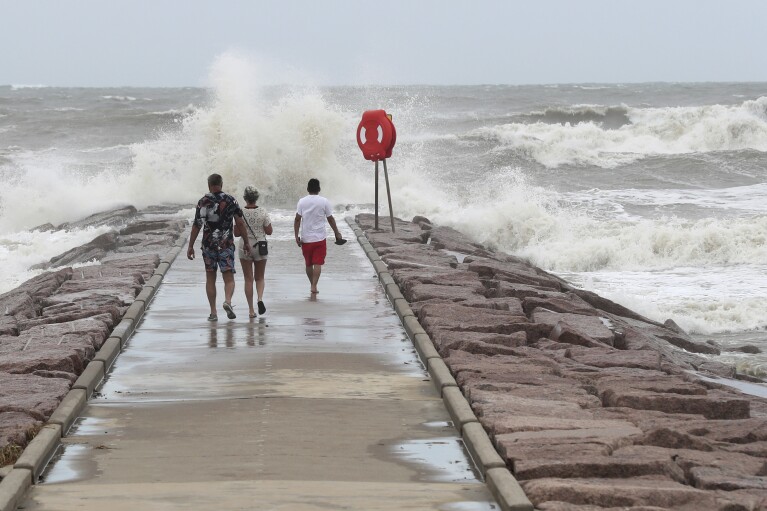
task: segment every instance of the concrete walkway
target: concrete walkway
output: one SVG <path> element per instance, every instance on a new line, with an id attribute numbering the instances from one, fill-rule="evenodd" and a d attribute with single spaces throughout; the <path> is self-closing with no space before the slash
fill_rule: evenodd
<path id="1" fill-rule="evenodd" d="M 331 245 L 316 300 L 311 299 L 301 256 L 292 239 L 292 222 L 286 214 L 276 224 L 267 271 L 266 317 L 248 320 L 239 265 L 234 303 L 238 318 L 230 322 L 221 310 L 218 323 L 208 323 L 202 260 L 188 261 L 183 254 L 177 259 L 138 328 L 104 384 L 64 442 L 65 449 L 20 507 L 29 510 L 240 510 L 432 509 L 463 511 L 498 509 L 485 485 L 476 478 L 440 398 L 418 360 L 369 263 L 344 222 L 338 222 L 350 242 L 342 247 Z M 219 303 L 224 292 L 219 280 Z"/>

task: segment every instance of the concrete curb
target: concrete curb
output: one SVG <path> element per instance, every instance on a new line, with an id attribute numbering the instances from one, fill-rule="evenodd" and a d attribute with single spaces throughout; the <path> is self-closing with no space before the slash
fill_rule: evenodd
<path id="1" fill-rule="evenodd" d="M 427 362 L 427 367 L 433 381 L 441 397 L 446 387 L 458 387 L 457 383 L 449 369 L 442 358 L 430 358 Z"/>
<path id="2" fill-rule="evenodd" d="M 418 321 L 391 275 L 386 265 L 369 242 L 364 232 L 352 218 L 346 218 L 347 222 L 357 236 L 359 242 L 371 262 L 384 289 L 422 361 L 426 367 L 442 397 L 446 408 L 456 428 L 461 435 L 467 450 L 473 461 L 484 478 L 487 485 L 503 511 L 533 511 L 534 507 L 494 447 L 485 429 L 479 422 L 470 405 L 428 335 Z"/>
<path id="3" fill-rule="evenodd" d="M 100 384 L 132 334 L 151 300 L 155 294 L 171 264 L 186 245 L 184 236 L 161 258 L 161 262 L 150 279 L 146 281 L 141 291 L 95 356 L 88 364 L 41 430 L 26 447 L 8 475 L 0 481 L 0 511 L 14 511 L 28 489 L 35 484 L 49 462 L 60 446 L 62 437 L 66 436 L 70 429 L 85 407 L 88 399 Z"/>
<path id="4" fill-rule="evenodd" d="M 464 425 L 462 432 L 462 436 L 465 444 L 475 463 L 484 477 L 489 469 L 498 468 L 505 468 L 506 464 L 496 451 L 482 425 L 477 422 L 472 422 Z"/>
<path id="5" fill-rule="evenodd" d="M 71 389 L 48 420 L 48 424 L 57 424 L 61 426 L 62 430 L 62 437 L 66 435 L 74 422 L 79 416 L 86 404 L 87 400 L 87 391 L 83 389 Z"/>
<path id="6" fill-rule="evenodd" d="M 92 361 L 100 361 L 103 363 L 105 372 L 109 371 L 115 360 L 121 351 L 121 344 L 120 339 L 113 337 L 109 337 L 104 343 Z"/>
<path id="7" fill-rule="evenodd" d="M 31 478 L 29 483 L 34 484 L 58 448 L 62 437 L 62 429 L 60 425 L 56 424 L 47 424 L 42 428 L 31 442 L 26 447 L 20 457 L 14 465 L 14 469 L 25 469 L 30 471 Z"/>
<path id="8" fill-rule="evenodd" d="M 486 475 L 486 482 L 492 493 L 496 498 L 501 507 L 502 511 L 533 511 L 534 507 L 524 493 L 524 491 L 516 480 L 506 468 L 489 469 Z"/>
<path id="9" fill-rule="evenodd" d="M 133 320 L 123 319 L 113 330 L 109 337 L 115 337 L 120 339 L 121 346 L 125 345 L 132 334 L 135 328 L 135 324 Z"/>
<path id="10" fill-rule="evenodd" d="M 463 433 L 464 426 L 470 423 L 474 423 L 479 422 L 471 407 L 458 387 L 449 387 L 442 390 L 442 397 L 448 412 L 452 419 L 453 423 L 460 433 Z"/>
<path id="11" fill-rule="evenodd" d="M 102 361 L 92 360 L 74 383 L 71 389 L 82 389 L 86 391 L 87 398 L 91 396 L 95 389 L 101 382 L 105 375 L 104 364 Z"/>
<path id="12" fill-rule="evenodd" d="M 26 492 L 31 487 L 32 481 L 32 472 L 27 469 L 20 469 L 14 468 L 9 474 L 0 481 L 0 511 L 14 511 Z"/>

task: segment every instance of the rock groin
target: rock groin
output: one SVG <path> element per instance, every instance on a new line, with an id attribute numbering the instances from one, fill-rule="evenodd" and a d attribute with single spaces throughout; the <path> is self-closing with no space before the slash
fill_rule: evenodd
<path id="1" fill-rule="evenodd" d="M 44 425 L 113 331 L 155 270 L 183 233 L 187 222 L 172 218 L 178 207 L 157 207 L 139 211 L 131 206 L 94 215 L 79 222 L 58 226 L 39 226 L 37 230 L 48 230 L 111 226 L 112 230 L 81 246 L 65 252 L 38 266 L 44 272 L 11 291 L 0 295 L 0 467 L 12 465 L 28 443 Z M 75 268 L 71 265 L 94 263 Z"/>
<path id="2" fill-rule="evenodd" d="M 711 379 L 738 378 L 733 368 L 714 359 L 718 347 L 692 339 L 671 321 L 661 324 L 569 283 L 518 258 L 489 250 L 454 229 L 435 225 L 422 216 L 408 222 L 396 219 L 396 233 L 373 230 L 373 216 L 362 214 L 355 217 L 457 383 L 502 458 L 537 509 L 551 511 L 611 509 L 767 510 L 767 401 L 697 376 L 704 375 Z"/>

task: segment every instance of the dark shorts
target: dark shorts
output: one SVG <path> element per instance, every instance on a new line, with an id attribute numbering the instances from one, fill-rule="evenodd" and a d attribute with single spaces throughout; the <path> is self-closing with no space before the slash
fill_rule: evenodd
<path id="1" fill-rule="evenodd" d="M 219 268 L 222 273 L 229 271 L 236 274 L 235 267 L 235 247 L 233 246 L 223 250 L 212 249 L 203 247 L 202 252 L 204 262 L 206 271 L 211 272 L 216 272 Z"/>
<path id="2" fill-rule="evenodd" d="M 326 240 L 316 242 L 303 243 L 301 248 L 306 262 L 306 266 L 319 265 L 324 265 L 327 249 Z"/>

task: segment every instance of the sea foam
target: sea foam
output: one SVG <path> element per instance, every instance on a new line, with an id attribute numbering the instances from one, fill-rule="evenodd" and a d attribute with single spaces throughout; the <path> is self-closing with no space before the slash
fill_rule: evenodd
<path id="1" fill-rule="evenodd" d="M 767 96 L 736 105 L 716 105 L 688 107 L 645 108 L 623 107 L 593 107 L 553 110 L 537 113 L 543 117 L 553 118 L 554 122 L 514 123 L 479 128 L 467 133 L 466 137 L 477 137 L 498 142 L 497 151 L 513 151 L 535 160 L 546 167 L 554 168 L 563 165 L 593 165 L 605 168 L 612 168 L 652 155 L 672 155 L 718 151 L 752 149 L 767 152 Z M 630 123 L 615 129 L 604 126 L 601 119 L 609 115 L 622 115 L 622 109 Z M 571 117 L 575 121 L 561 123 Z"/>

